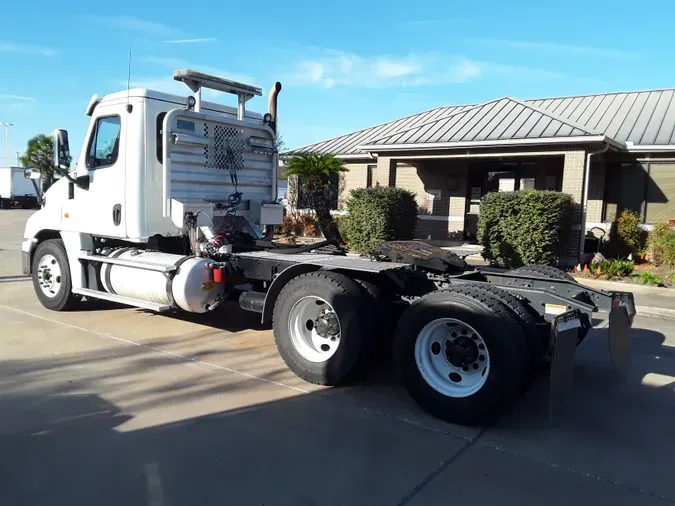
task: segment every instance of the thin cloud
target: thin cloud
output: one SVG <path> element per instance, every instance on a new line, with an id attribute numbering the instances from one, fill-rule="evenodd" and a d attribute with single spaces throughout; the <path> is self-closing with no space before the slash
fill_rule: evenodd
<path id="1" fill-rule="evenodd" d="M 11 53 L 27 54 L 51 56 L 57 54 L 56 50 L 48 47 L 17 43 L 8 41 L 0 41 L 0 52 Z"/>
<path id="2" fill-rule="evenodd" d="M 133 16 L 88 16 L 88 19 L 99 24 L 112 28 L 141 35 L 165 39 L 181 38 L 186 35 L 183 31 L 162 23 L 146 20 Z"/>
<path id="3" fill-rule="evenodd" d="M 18 95 L 10 94 L 0 94 L 0 100 L 8 100 L 24 102 L 37 102 L 37 99 L 33 97 L 27 96 Z"/>
<path id="4" fill-rule="evenodd" d="M 329 89 L 338 86 L 381 88 L 390 87 L 408 87 L 462 83 L 481 76 L 481 69 L 471 61 L 463 59 L 441 57 L 437 55 L 414 55 L 403 57 L 380 56 L 372 57 L 364 57 L 356 54 L 330 50 L 325 51 L 323 57 L 301 60 L 294 65 L 295 73 L 289 78 L 298 84 L 311 85 Z"/>
<path id="5" fill-rule="evenodd" d="M 298 85 L 313 86 L 326 89 L 337 87 L 392 88 L 411 88 L 429 86 L 444 86 L 465 83 L 481 79 L 499 78 L 524 79 L 541 82 L 562 81 L 570 81 L 591 86 L 602 86 L 607 84 L 599 79 L 592 77 L 577 76 L 544 69 L 486 61 L 482 61 L 435 53 L 411 55 L 403 57 L 385 56 L 365 57 L 351 53 L 329 50 L 324 50 L 322 56 L 299 60 L 294 66 L 294 73 L 286 78 Z"/>
<path id="6" fill-rule="evenodd" d="M 166 40 L 162 42 L 170 44 L 187 44 L 204 43 L 213 42 L 217 40 L 216 38 L 193 38 L 192 39 L 188 39 Z"/>
<path id="7" fill-rule="evenodd" d="M 183 30 L 163 23 L 148 20 L 132 16 L 85 16 L 87 21 L 137 35 L 154 39 L 158 39 L 165 43 L 172 43 L 176 44 L 208 42 L 216 40 L 215 38 L 205 38 L 207 37 L 196 38 Z"/>
<path id="8" fill-rule="evenodd" d="M 33 104 L 37 103 L 37 99 L 33 97 L 29 96 L 20 95 L 12 94 L 0 94 L 0 107 L 19 108 L 24 107 Z"/>
<path id="9" fill-rule="evenodd" d="M 627 57 L 635 56 L 636 52 L 594 47 L 589 46 L 547 42 L 509 40 L 499 39 L 479 39 L 467 39 L 470 41 L 496 46 L 505 47 L 527 51 L 588 56 L 617 59 Z"/>

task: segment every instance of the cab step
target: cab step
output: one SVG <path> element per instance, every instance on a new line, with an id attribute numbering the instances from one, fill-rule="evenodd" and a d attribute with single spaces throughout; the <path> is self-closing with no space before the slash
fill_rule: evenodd
<path id="1" fill-rule="evenodd" d="M 96 290 L 84 288 L 75 288 L 71 291 L 75 294 L 118 303 L 140 308 L 146 309 L 157 312 L 162 312 L 170 310 L 172 306 L 133 298 Z"/>

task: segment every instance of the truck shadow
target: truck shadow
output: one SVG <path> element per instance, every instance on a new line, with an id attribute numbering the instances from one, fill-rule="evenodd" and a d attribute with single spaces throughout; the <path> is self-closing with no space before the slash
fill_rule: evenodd
<path id="1" fill-rule="evenodd" d="M 675 439 L 662 436 L 675 424 L 672 378 L 675 374 L 675 349 L 664 345 L 659 332 L 636 329 L 636 370 L 621 384 L 606 375 L 605 365 L 595 356 L 604 339 L 596 330 L 577 361 L 577 383 L 565 417 L 553 424 L 543 422 L 541 402 L 546 378 L 541 378 L 515 409 L 473 443 L 478 432 L 441 422 L 437 425 L 401 401 L 402 392 L 394 386 L 386 371 L 379 371 L 368 388 L 343 388 L 286 396 L 275 401 L 260 395 L 261 382 L 229 376 L 211 377 L 191 375 L 178 381 L 170 380 L 176 360 L 154 361 L 150 372 L 158 381 L 147 384 L 150 351 L 127 346 L 32 361 L 5 360 L 0 362 L 0 504 L 137 505 L 225 504 L 322 505 L 395 504 L 461 447 L 475 443 L 495 455 L 507 453 L 523 458 L 625 484 L 673 499 L 675 488 L 669 472 L 654 472 L 656 462 L 665 466 L 675 450 Z M 490 473 L 481 473 L 482 487 L 503 487 L 508 471 L 490 464 Z M 508 490 L 513 504 L 528 504 L 528 486 Z M 564 481 L 549 481 L 546 486 L 551 498 L 566 493 Z M 671 378 L 660 386 L 642 381 L 651 373 Z M 457 491 L 468 486 L 451 473 L 443 478 Z M 584 489 L 575 493 L 582 504 L 598 498 Z M 630 463 L 625 470 L 613 462 Z M 465 497 L 478 492 L 464 489 Z M 124 367 L 110 366 L 117 359 Z M 432 504 L 447 504 L 446 497 Z"/>

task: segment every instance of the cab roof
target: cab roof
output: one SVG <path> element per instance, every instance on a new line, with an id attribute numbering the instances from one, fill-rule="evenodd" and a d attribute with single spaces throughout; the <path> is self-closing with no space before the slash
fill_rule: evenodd
<path id="1" fill-rule="evenodd" d="M 186 104 L 186 97 L 192 94 L 186 89 L 186 95 L 177 95 L 144 88 L 132 88 L 132 89 L 120 91 L 105 95 L 101 100 L 101 103 L 123 100 L 127 100 L 127 98 L 142 98 L 167 102 L 184 107 Z M 237 108 L 214 102 L 202 100 L 201 105 L 202 109 L 217 112 L 232 114 L 236 116 L 237 112 Z M 262 119 L 262 114 L 246 109 L 246 118 Z"/>

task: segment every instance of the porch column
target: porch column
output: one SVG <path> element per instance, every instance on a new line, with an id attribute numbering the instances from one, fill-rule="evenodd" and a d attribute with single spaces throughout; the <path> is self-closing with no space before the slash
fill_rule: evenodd
<path id="1" fill-rule="evenodd" d="M 603 221 L 604 196 L 605 190 L 606 168 L 604 160 L 598 155 L 596 155 L 598 159 L 592 157 L 590 173 L 587 214 L 587 228 L 589 223 L 599 223 Z"/>
<path id="2" fill-rule="evenodd" d="M 373 185 L 386 186 L 396 186 L 396 160 L 390 157 L 378 156 L 377 161 L 377 166 L 373 183 Z"/>
<path id="3" fill-rule="evenodd" d="M 563 266 L 568 267 L 576 264 L 579 260 L 579 250 L 581 234 L 581 205 L 583 196 L 584 174 L 584 169 L 586 154 L 583 150 L 581 151 L 571 151 L 566 153 L 564 158 L 562 188 L 562 192 L 572 195 L 575 203 L 579 204 L 575 216 L 573 225 L 568 244 L 565 246 L 561 260 Z"/>

